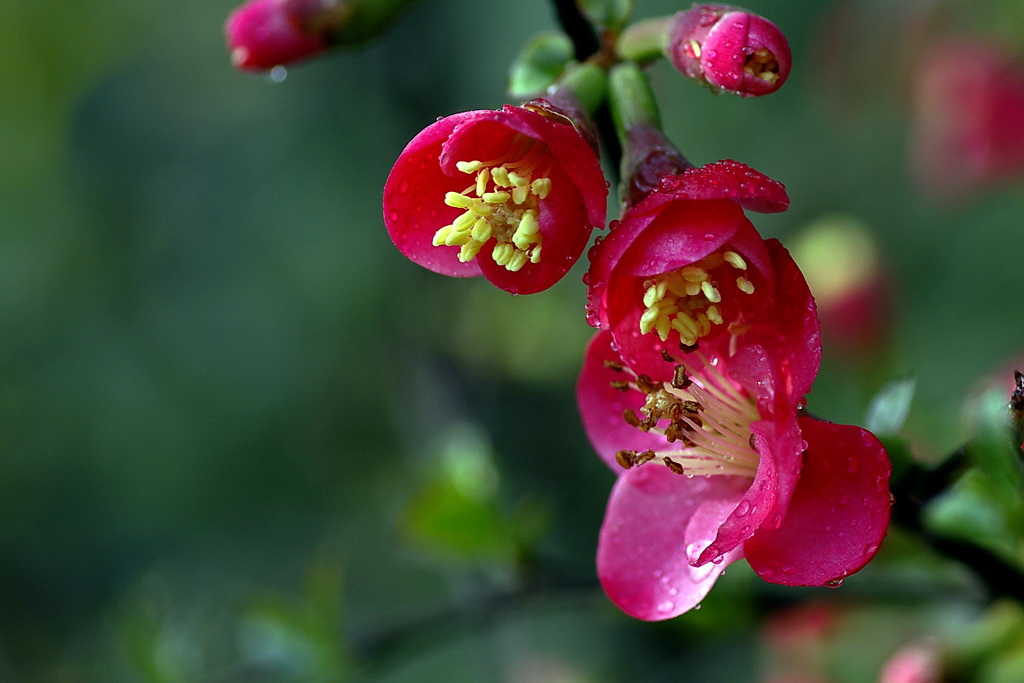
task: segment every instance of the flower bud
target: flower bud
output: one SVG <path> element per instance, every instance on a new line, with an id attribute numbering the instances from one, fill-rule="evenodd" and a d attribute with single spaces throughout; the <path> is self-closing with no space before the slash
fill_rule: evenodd
<path id="1" fill-rule="evenodd" d="M 852 216 L 837 214 L 823 216 L 803 230 L 792 243 L 793 256 L 803 271 L 815 297 L 822 326 L 822 334 L 828 347 L 848 358 L 872 359 L 888 341 L 888 333 L 891 327 L 894 304 L 891 291 L 891 277 L 878 245 L 867 226 Z"/>
<path id="2" fill-rule="evenodd" d="M 776 26 L 762 17 L 744 10 L 726 5 L 709 4 L 696 6 L 675 15 L 666 50 L 673 64 L 689 78 L 717 89 L 730 92 L 744 97 L 766 95 L 779 89 L 788 77 L 791 65 L 791 52 L 786 38 Z"/>
<path id="3" fill-rule="evenodd" d="M 326 50 L 330 44 L 330 33 L 343 17 L 343 4 L 333 0 L 253 0 L 236 9 L 227 20 L 225 31 L 233 65 L 242 70 L 262 71 L 311 57 Z"/>

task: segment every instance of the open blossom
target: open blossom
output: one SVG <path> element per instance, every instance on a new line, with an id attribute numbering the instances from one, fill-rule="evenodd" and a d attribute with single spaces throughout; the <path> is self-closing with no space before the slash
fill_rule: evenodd
<path id="1" fill-rule="evenodd" d="M 559 280 L 582 254 L 593 227 L 605 224 L 607 186 L 595 151 L 568 118 L 528 104 L 521 107 L 507 106 L 497 111 L 472 111 L 445 117 L 427 127 L 409 143 L 393 167 L 384 189 L 384 217 L 389 234 L 400 251 L 413 261 L 439 274 L 464 277 L 482 275 L 506 292 L 527 294 L 544 290 Z"/>
<path id="2" fill-rule="evenodd" d="M 595 450 L 617 474 L 600 535 L 597 560 L 599 578 L 609 598 L 625 612 L 644 621 L 672 618 L 698 605 L 727 565 L 744 557 L 763 580 L 790 586 L 836 585 L 871 560 L 886 533 L 890 512 L 888 485 L 890 467 L 884 448 L 872 434 L 858 427 L 828 423 L 797 414 L 796 406 L 803 396 L 779 359 L 786 355 L 770 345 L 771 334 L 726 356 L 697 351 L 677 358 L 672 380 L 657 381 L 628 367 L 613 349 L 610 332 L 600 331 L 589 346 L 577 390 L 583 422 Z M 771 247 L 776 257 L 783 258 L 780 247 Z"/>
<path id="3" fill-rule="evenodd" d="M 668 55 L 673 64 L 688 77 L 721 90 L 744 96 L 762 96 L 778 90 L 788 78 L 791 65 L 791 52 L 786 38 L 774 24 L 760 16 L 729 5 L 705 4 L 677 13 L 674 18 L 667 46 Z"/>
<path id="4" fill-rule="evenodd" d="M 591 267 L 588 273 L 588 317 L 592 325 L 610 330 L 625 362 L 638 371 L 660 380 L 671 378 L 672 365 L 664 361 L 661 353 L 696 348 L 724 356 L 735 333 L 743 330 L 780 296 L 791 294 L 776 291 L 776 274 L 764 241 L 743 213 L 743 207 L 760 211 L 783 211 L 789 204 L 783 185 L 736 161 L 721 161 L 665 178 L 642 202 L 626 211 L 617 227 L 590 252 Z M 811 311 L 812 331 L 800 330 L 790 347 L 817 345 L 817 319 Z M 813 378 L 818 366 L 802 373 Z"/>

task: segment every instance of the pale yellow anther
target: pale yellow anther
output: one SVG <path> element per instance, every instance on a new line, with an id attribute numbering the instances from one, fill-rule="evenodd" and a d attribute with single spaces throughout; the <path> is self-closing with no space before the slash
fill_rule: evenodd
<path id="1" fill-rule="evenodd" d="M 685 313 L 679 313 L 673 320 L 672 324 L 674 328 L 682 334 L 684 334 L 689 337 L 695 337 L 698 327 L 696 323 L 692 317 Z"/>
<path id="2" fill-rule="evenodd" d="M 710 281 L 705 280 L 701 284 L 701 290 L 706 298 L 713 303 L 719 303 L 721 300 L 721 296 L 719 292 Z"/>
<path id="3" fill-rule="evenodd" d="M 657 320 L 656 329 L 659 337 L 663 342 L 667 341 L 669 333 L 671 329 L 671 323 L 669 317 L 662 317 Z"/>
<path id="4" fill-rule="evenodd" d="M 453 229 L 452 225 L 441 227 L 434 235 L 432 242 L 433 246 L 440 246 L 444 245 L 447 238 Z"/>
<path id="5" fill-rule="evenodd" d="M 467 233 L 453 230 L 446 235 L 444 242 L 445 246 L 455 246 L 465 244 L 467 240 Z"/>
<path id="6" fill-rule="evenodd" d="M 527 263 L 529 259 L 525 251 L 515 251 L 506 266 L 507 269 L 512 272 L 517 272 Z"/>
<path id="7" fill-rule="evenodd" d="M 694 57 L 700 59 L 702 52 L 700 44 L 694 39 L 690 39 L 689 44 Z"/>
<path id="8" fill-rule="evenodd" d="M 537 245 L 531 250 L 530 255 L 530 261 L 535 264 L 540 261 L 542 245 Z"/>
<path id="9" fill-rule="evenodd" d="M 455 192 L 447 192 L 445 196 L 445 204 L 454 208 L 471 209 L 474 204 L 474 200 L 462 194 Z"/>
<path id="10" fill-rule="evenodd" d="M 527 210 L 523 215 L 520 221 L 517 233 L 524 235 L 534 235 L 539 231 L 540 227 L 536 212 L 532 210 Z"/>
<path id="11" fill-rule="evenodd" d="M 517 185 L 513 190 L 511 196 L 515 204 L 520 205 L 526 202 L 526 201 L 529 196 L 529 185 L 523 185 L 521 186 Z"/>
<path id="12" fill-rule="evenodd" d="M 530 187 L 532 193 L 536 195 L 541 199 L 545 199 L 548 195 L 550 193 L 552 184 L 550 178 L 540 178 L 531 182 Z"/>
<path id="13" fill-rule="evenodd" d="M 741 270 L 747 270 L 747 265 L 745 261 L 738 253 L 732 251 L 728 251 L 723 254 L 724 260 L 735 268 Z"/>
<path id="14" fill-rule="evenodd" d="M 461 262 L 467 262 L 473 259 L 478 253 L 483 245 L 479 242 L 475 241 L 470 241 L 461 247 L 458 257 Z"/>
<path id="15" fill-rule="evenodd" d="M 497 192 L 487 192 L 480 195 L 483 201 L 489 204 L 502 204 L 508 201 L 510 197 L 509 193 L 504 191 Z"/>
<path id="16" fill-rule="evenodd" d="M 481 217 L 473 224 L 471 235 L 472 239 L 482 244 L 491 238 L 492 233 L 492 228 L 490 223 L 486 219 Z"/>
<path id="17" fill-rule="evenodd" d="M 505 242 L 496 245 L 492 251 L 492 257 L 496 264 L 500 266 L 506 266 L 510 260 L 516 248 L 512 244 Z"/>
<path id="18" fill-rule="evenodd" d="M 456 163 L 456 168 L 460 171 L 469 174 L 478 171 L 483 166 L 483 162 L 478 160 L 471 161 L 460 161 Z"/>
<path id="19" fill-rule="evenodd" d="M 511 172 L 508 175 L 508 179 L 514 187 L 528 187 L 531 182 L 528 176 L 524 176 L 517 174 L 519 173 Z"/>
<path id="20" fill-rule="evenodd" d="M 680 272 L 683 278 L 688 282 L 700 283 L 706 280 L 708 276 L 707 271 L 702 268 L 695 266 L 685 266 Z"/>
<path id="21" fill-rule="evenodd" d="M 659 298 L 657 291 L 657 285 L 650 285 L 644 294 L 643 303 L 646 308 L 652 307 Z"/>
<path id="22" fill-rule="evenodd" d="M 717 325 L 723 324 L 724 320 L 717 306 L 712 305 L 707 308 L 706 313 L 708 319 L 713 323 Z"/>
<path id="23" fill-rule="evenodd" d="M 697 333 L 698 338 L 707 335 L 711 330 L 712 326 L 707 316 L 703 313 L 696 315 L 696 320 L 698 335 Z"/>
<path id="24" fill-rule="evenodd" d="M 469 228 L 480 218 L 473 211 L 466 211 L 453 221 L 452 227 L 457 231 L 462 231 Z"/>
<path id="25" fill-rule="evenodd" d="M 642 334 L 646 334 L 653 329 L 658 318 L 658 310 L 655 308 L 649 308 L 640 316 L 639 324 Z"/>
<path id="26" fill-rule="evenodd" d="M 685 286 L 685 294 L 688 296 L 695 296 L 701 292 L 701 284 L 698 282 L 687 282 Z"/>
<path id="27" fill-rule="evenodd" d="M 487 192 L 487 186 L 490 180 L 490 173 L 488 169 L 484 168 L 478 173 L 476 183 L 475 191 L 477 195 L 482 197 Z"/>
<path id="28" fill-rule="evenodd" d="M 741 276 L 736 279 L 736 284 L 738 289 L 743 292 L 747 294 L 752 294 L 755 290 L 754 285 L 749 281 L 745 278 Z"/>
<path id="29" fill-rule="evenodd" d="M 503 166 L 491 168 L 491 177 L 496 187 L 510 187 L 512 186 L 507 169 Z"/>

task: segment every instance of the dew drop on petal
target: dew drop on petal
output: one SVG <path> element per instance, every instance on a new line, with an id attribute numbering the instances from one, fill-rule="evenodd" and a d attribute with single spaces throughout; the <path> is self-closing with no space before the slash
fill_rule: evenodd
<path id="1" fill-rule="evenodd" d="M 400 193 L 404 193 L 408 192 L 409 188 L 409 182 L 407 178 L 403 178 L 399 184 L 398 189 Z"/>
<path id="2" fill-rule="evenodd" d="M 675 605 L 674 601 L 668 600 L 662 602 L 657 605 L 657 609 L 660 613 L 667 614 L 671 612 L 675 609 Z"/>
<path id="3" fill-rule="evenodd" d="M 750 512 L 751 506 L 750 502 L 744 498 L 737 506 L 735 510 L 736 516 L 741 517 L 746 515 Z"/>
<path id="4" fill-rule="evenodd" d="M 843 585 L 844 579 L 840 578 L 826 582 L 826 586 L 830 588 L 838 588 Z"/>

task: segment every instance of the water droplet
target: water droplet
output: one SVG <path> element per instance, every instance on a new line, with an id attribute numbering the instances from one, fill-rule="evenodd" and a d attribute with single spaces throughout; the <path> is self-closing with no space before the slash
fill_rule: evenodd
<path id="1" fill-rule="evenodd" d="M 879 548 L 879 544 L 870 544 L 864 548 L 864 556 L 872 556 L 877 552 Z"/>
<path id="2" fill-rule="evenodd" d="M 782 568 L 782 572 L 785 574 L 791 574 L 794 572 L 794 568 L 792 566 L 788 565 L 784 565 Z"/>
<path id="3" fill-rule="evenodd" d="M 699 602 L 698 604 L 693 607 L 694 610 L 700 610 L 702 606 Z"/>
<path id="4" fill-rule="evenodd" d="M 287 67 L 279 65 L 271 69 L 268 75 L 269 80 L 273 83 L 281 83 L 287 78 L 288 72 Z"/>
<path id="5" fill-rule="evenodd" d="M 706 56 L 708 60 L 714 60 L 717 56 L 717 51 L 715 50 L 709 50 L 704 53 Z"/>
<path id="6" fill-rule="evenodd" d="M 674 601 L 668 600 L 669 601 L 664 601 L 658 604 L 657 607 L 658 612 L 663 614 L 667 614 L 671 612 L 675 609 L 675 605 Z"/>
<path id="7" fill-rule="evenodd" d="M 407 178 L 403 178 L 400 182 L 398 188 L 400 193 L 406 193 L 409 189 L 409 182 Z"/>
<path id="8" fill-rule="evenodd" d="M 389 220 L 392 221 L 397 221 L 399 218 L 399 212 L 393 210 L 389 212 Z"/>
<path id="9" fill-rule="evenodd" d="M 826 586 L 830 588 L 838 588 L 843 585 L 844 579 L 840 578 L 826 582 Z"/>
<path id="10" fill-rule="evenodd" d="M 743 498 L 738 505 L 735 510 L 735 514 L 741 517 L 746 515 L 750 512 L 751 506 L 749 501 Z"/>

